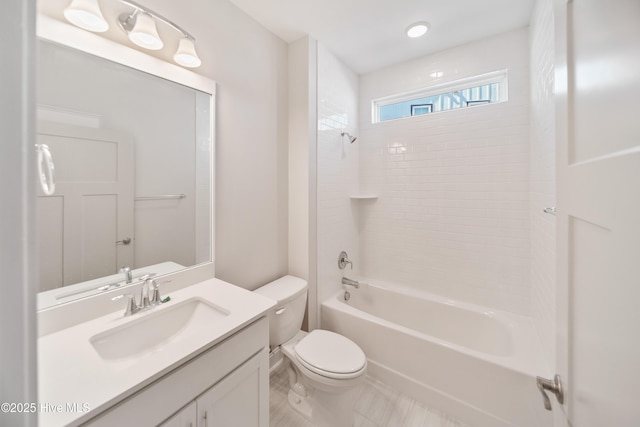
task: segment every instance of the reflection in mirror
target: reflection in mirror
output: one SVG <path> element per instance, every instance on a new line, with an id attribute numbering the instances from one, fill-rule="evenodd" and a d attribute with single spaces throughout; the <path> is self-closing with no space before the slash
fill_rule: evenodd
<path id="1" fill-rule="evenodd" d="M 52 197 L 38 191 L 37 210 L 40 291 L 38 303 L 40 309 L 126 285 L 126 275 L 119 272 L 122 267 L 129 267 L 133 273 L 128 281 L 134 283 L 146 277 L 154 277 L 212 260 L 211 224 L 212 128 L 211 95 L 80 51 L 41 40 L 38 47 L 38 144 L 48 144 L 55 164 L 56 190 Z"/>

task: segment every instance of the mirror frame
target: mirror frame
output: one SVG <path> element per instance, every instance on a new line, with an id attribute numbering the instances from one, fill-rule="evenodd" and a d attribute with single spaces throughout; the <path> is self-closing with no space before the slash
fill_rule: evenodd
<path id="1" fill-rule="evenodd" d="M 210 247 L 211 261 L 188 267 L 180 271 L 163 275 L 157 277 L 167 282 L 168 291 L 176 290 L 215 277 L 215 110 L 216 81 L 113 41 L 42 14 L 37 14 L 36 34 L 38 38 L 75 49 L 143 72 L 170 81 L 192 88 L 210 95 L 211 127 L 211 183 L 210 219 L 211 223 Z M 78 310 L 76 303 L 91 301 L 88 305 L 106 307 L 111 306 L 103 302 L 112 297 L 113 291 L 109 291 L 96 295 L 92 295 L 38 310 L 41 315 L 69 305 L 76 306 L 67 311 L 75 312 L 79 317 L 87 317 L 86 310 Z M 64 316 L 68 321 L 56 322 L 54 326 L 41 317 L 47 318 L 52 316 L 39 316 L 39 334 L 50 332 L 75 321 L 74 316 Z M 122 288 L 117 288 L 115 293 L 122 293 Z"/>

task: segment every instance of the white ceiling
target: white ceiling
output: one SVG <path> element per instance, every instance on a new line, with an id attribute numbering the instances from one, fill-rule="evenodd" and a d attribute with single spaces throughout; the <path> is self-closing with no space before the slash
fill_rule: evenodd
<path id="1" fill-rule="evenodd" d="M 291 43 L 308 34 L 319 41 L 337 56 L 356 73 L 363 74 L 390 65 L 528 25 L 533 0 L 229 0 L 287 43 Z M 416 39 L 409 39 L 404 31 L 408 25 L 418 21 L 427 21 L 431 26 L 426 36 Z"/>

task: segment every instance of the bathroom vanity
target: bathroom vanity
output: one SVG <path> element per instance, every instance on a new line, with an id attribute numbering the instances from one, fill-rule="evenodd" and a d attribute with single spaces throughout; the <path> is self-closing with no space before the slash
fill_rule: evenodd
<path id="1" fill-rule="evenodd" d="M 38 426 L 219 426 L 268 427 L 268 311 L 275 301 L 214 278 L 215 168 L 215 81 L 61 21 L 52 3 L 40 2 L 37 30 L 39 39 L 38 106 L 38 142 L 49 147 L 56 163 L 56 194 L 39 193 L 37 201 L 39 267 L 38 328 L 38 404 Z M 128 304 L 129 295 L 138 295 L 148 279 L 157 280 L 161 297 L 153 293 L 152 303 L 170 296 L 170 301 L 124 316 L 138 310 L 135 304 Z"/>
<path id="2" fill-rule="evenodd" d="M 130 316 L 124 316 L 124 308 L 99 316 L 40 336 L 38 360 L 39 426 L 74 426 L 79 425 L 102 426 L 126 425 L 149 426 L 226 426 L 233 425 L 267 427 L 269 422 L 268 393 L 268 322 L 266 313 L 276 302 L 217 279 L 208 280 L 166 293 L 171 301 Z M 98 304 L 98 301 L 79 301 L 73 304 Z M 71 309 L 71 304 L 62 309 Z"/>

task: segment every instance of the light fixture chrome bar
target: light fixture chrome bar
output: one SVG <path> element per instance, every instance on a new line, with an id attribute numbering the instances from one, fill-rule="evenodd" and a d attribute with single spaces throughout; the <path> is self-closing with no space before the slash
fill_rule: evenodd
<path id="1" fill-rule="evenodd" d="M 178 194 L 176 195 L 165 195 L 147 196 L 137 197 L 136 196 L 135 201 L 158 200 L 175 199 L 181 199 L 186 197 L 186 195 L 184 194 Z"/>
<path id="2" fill-rule="evenodd" d="M 195 38 L 181 27 L 176 24 L 172 21 L 153 11 L 148 8 L 130 0 L 120 0 L 121 2 L 134 8 L 142 12 L 146 13 L 170 26 L 179 32 L 183 34 L 183 36 L 195 42 Z M 130 17 L 133 13 L 129 15 Z"/>

